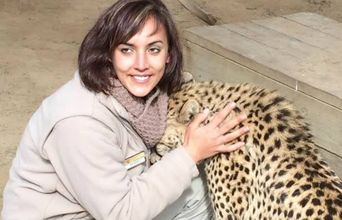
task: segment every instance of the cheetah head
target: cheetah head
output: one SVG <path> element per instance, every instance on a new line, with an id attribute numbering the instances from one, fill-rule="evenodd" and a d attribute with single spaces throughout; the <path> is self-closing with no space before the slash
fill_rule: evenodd
<path id="1" fill-rule="evenodd" d="M 167 127 L 159 143 L 156 147 L 156 153 L 161 156 L 165 155 L 169 151 L 182 145 L 183 144 L 184 134 L 187 126 L 196 114 L 200 113 L 200 106 L 197 101 L 193 99 L 188 99 L 184 104 L 172 117 L 168 117 L 167 122 Z M 172 105 L 172 103 L 169 104 Z M 173 108 L 176 109 L 178 108 Z"/>

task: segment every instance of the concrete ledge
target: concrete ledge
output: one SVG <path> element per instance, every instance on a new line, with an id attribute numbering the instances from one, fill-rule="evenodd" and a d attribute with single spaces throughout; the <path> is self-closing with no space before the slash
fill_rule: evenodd
<path id="1" fill-rule="evenodd" d="M 300 13 L 291 15 L 247 22 L 214 26 L 194 27 L 185 31 L 186 42 L 185 49 L 186 70 L 192 72 L 200 80 L 214 79 L 233 83 L 248 82 L 272 89 L 276 89 L 283 95 L 294 102 L 297 107 L 311 125 L 312 132 L 323 155 L 338 174 L 342 177 L 342 34 L 342 25 L 335 21 L 316 14 L 308 13 Z"/>

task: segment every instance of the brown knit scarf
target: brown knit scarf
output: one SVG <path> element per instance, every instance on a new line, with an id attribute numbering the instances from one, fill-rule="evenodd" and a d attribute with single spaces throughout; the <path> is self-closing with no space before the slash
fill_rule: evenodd
<path id="1" fill-rule="evenodd" d="M 148 96 L 143 98 L 133 96 L 122 84 L 117 78 L 114 82 L 114 87 L 112 95 L 113 95 L 115 99 L 121 103 L 129 113 L 129 120 L 133 127 L 142 138 L 146 145 L 150 148 L 154 146 L 158 143 L 164 132 L 166 127 L 166 119 L 167 113 L 168 97 L 166 93 L 163 93 L 158 89 L 153 90 Z"/>

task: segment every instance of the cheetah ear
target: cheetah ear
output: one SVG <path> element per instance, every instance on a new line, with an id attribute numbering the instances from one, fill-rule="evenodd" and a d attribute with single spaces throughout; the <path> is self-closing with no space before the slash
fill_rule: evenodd
<path id="1" fill-rule="evenodd" d="M 200 107 L 199 103 L 195 100 L 193 99 L 189 99 L 189 100 L 185 102 L 181 109 L 177 120 L 181 123 L 185 123 L 183 124 L 190 122 L 193 118 L 194 116 L 200 112 Z"/>
<path id="2" fill-rule="evenodd" d="M 193 75 L 189 72 L 183 71 L 181 77 L 182 75 L 182 84 L 194 83 L 193 82 L 195 81 Z"/>

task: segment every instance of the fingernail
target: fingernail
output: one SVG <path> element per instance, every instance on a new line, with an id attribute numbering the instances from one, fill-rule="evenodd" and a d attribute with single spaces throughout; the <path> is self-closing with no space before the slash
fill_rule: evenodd
<path id="1" fill-rule="evenodd" d="M 246 143 L 244 142 L 238 142 L 236 143 L 237 147 L 240 147 L 238 148 L 245 146 Z"/>
<path id="2" fill-rule="evenodd" d="M 243 127 L 243 131 L 245 132 L 249 131 L 249 127 L 245 127 L 247 126 Z"/>
<path id="3" fill-rule="evenodd" d="M 238 147 L 241 147 L 245 145 L 245 142 L 239 142 L 237 143 Z"/>
<path id="4" fill-rule="evenodd" d="M 205 108 L 203 111 L 204 114 L 208 115 L 209 113 L 210 112 L 208 108 Z"/>
<path id="5" fill-rule="evenodd" d="M 243 120 L 247 119 L 247 115 L 246 114 L 242 114 L 241 116 L 241 120 Z"/>
<path id="6" fill-rule="evenodd" d="M 231 102 L 230 104 L 229 102 L 229 107 L 233 108 L 236 107 L 236 103 L 235 102 Z"/>

